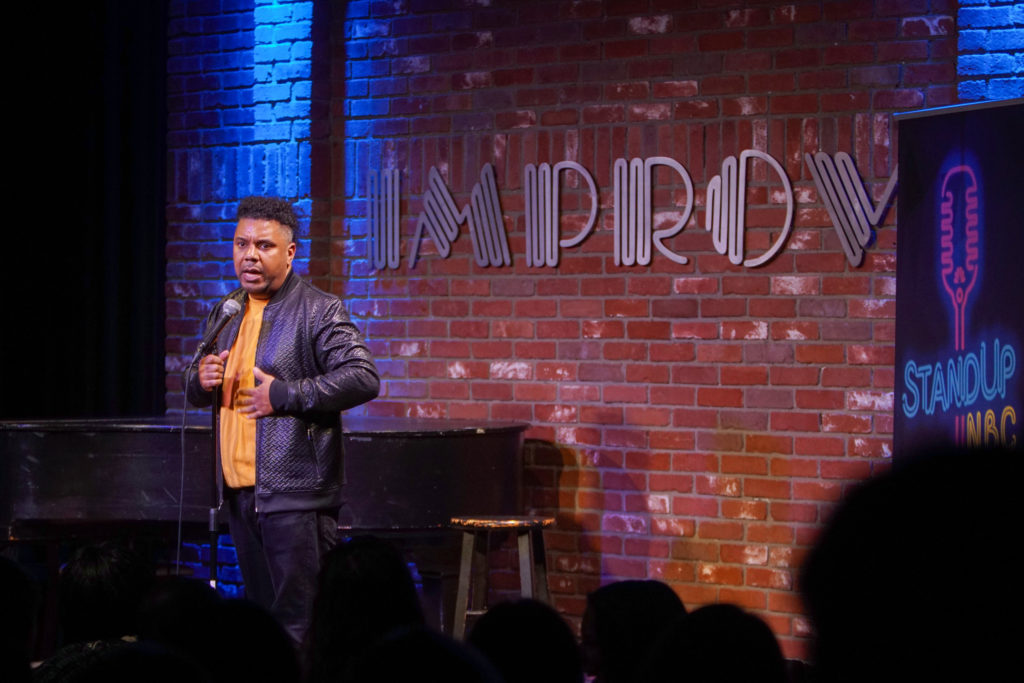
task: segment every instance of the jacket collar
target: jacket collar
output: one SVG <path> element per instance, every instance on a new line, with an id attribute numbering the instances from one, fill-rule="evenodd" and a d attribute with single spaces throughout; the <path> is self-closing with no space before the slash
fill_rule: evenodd
<path id="1" fill-rule="evenodd" d="M 281 287 L 274 293 L 268 303 L 269 306 L 279 302 L 284 299 L 291 290 L 298 284 L 299 280 L 298 276 L 295 274 L 294 267 L 291 267 L 285 280 Z"/>
<path id="2" fill-rule="evenodd" d="M 291 291 L 298 285 L 301 280 L 295 273 L 294 268 L 290 269 L 285 281 L 279 289 L 272 296 L 267 305 L 270 306 L 283 300 L 287 295 Z M 227 298 L 232 298 L 239 302 L 244 308 L 248 305 L 249 296 L 243 288 L 239 287 L 230 294 Z"/>

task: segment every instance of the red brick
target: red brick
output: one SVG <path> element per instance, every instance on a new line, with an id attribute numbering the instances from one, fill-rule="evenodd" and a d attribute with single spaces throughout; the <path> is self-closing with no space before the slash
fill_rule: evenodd
<path id="1" fill-rule="evenodd" d="M 811 386 L 817 385 L 821 374 L 818 368 L 798 366 L 775 366 L 770 369 L 770 383 L 774 385 Z"/>
<path id="2" fill-rule="evenodd" d="M 687 517 L 691 516 L 700 517 L 708 517 L 715 518 L 718 514 L 718 503 L 716 499 L 702 496 L 674 496 L 672 503 L 672 514 L 674 515 Z M 655 475 L 651 475 L 653 480 Z"/>
<path id="3" fill-rule="evenodd" d="M 891 438 L 883 437 L 878 438 L 856 437 L 850 440 L 849 450 L 851 454 L 859 457 L 880 458 L 891 458 L 893 451 L 892 442 Z M 876 428 L 876 431 L 884 431 L 880 428 Z"/>
<path id="4" fill-rule="evenodd" d="M 648 408 L 636 408 L 626 407 L 626 422 L 633 425 L 656 426 L 669 426 L 671 419 L 671 415 L 670 411 L 664 409 Z"/>
<path id="5" fill-rule="evenodd" d="M 694 581 L 696 576 L 696 568 L 694 563 L 690 562 L 666 561 L 651 561 L 649 564 L 650 578 L 666 582 L 684 582 L 689 583 Z"/>
<path id="6" fill-rule="evenodd" d="M 719 282 L 718 278 L 706 277 L 690 277 L 686 278 L 677 278 L 673 280 L 673 291 L 679 294 L 711 294 L 719 291 Z"/>
<path id="7" fill-rule="evenodd" d="M 763 366 L 752 366 L 732 367 L 726 366 L 721 369 L 720 373 L 721 383 L 724 385 L 760 385 L 767 384 L 768 378 L 768 368 Z"/>
<path id="8" fill-rule="evenodd" d="M 790 92 L 795 90 L 796 83 L 794 74 L 768 71 L 751 73 L 749 77 L 749 92 L 754 93 L 759 93 Z"/>
<path id="9" fill-rule="evenodd" d="M 776 294 L 798 296 L 811 296 L 819 294 L 821 290 L 821 278 L 813 276 L 775 276 L 771 278 L 771 290 L 772 294 Z"/>
<path id="10" fill-rule="evenodd" d="M 767 519 L 767 505 L 766 501 L 746 499 L 728 499 L 722 501 L 721 507 L 723 516 L 727 519 L 750 520 L 763 520 Z"/>
<path id="11" fill-rule="evenodd" d="M 826 460 L 821 463 L 821 475 L 823 479 L 854 480 L 859 480 L 864 479 L 871 475 L 871 465 L 868 461 L 843 459 L 844 460 Z"/>
<path id="12" fill-rule="evenodd" d="M 763 435 L 751 434 L 747 436 L 747 451 L 753 453 L 778 453 L 785 454 L 792 453 L 792 438 L 779 435 Z"/>
<path id="13" fill-rule="evenodd" d="M 742 523 L 731 521 L 705 521 L 698 522 L 697 533 L 698 537 L 704 539 L 731 540 L 741 540 L 744 534 L 744 527 Z"/>
<path id="14" fill-rule="evenodd" d="M 796 305 L 795 300 L 791 299 L 765 298 L 752 298 L 748 300 L 748 307 L 750 316 L 760 318 L 792 318 L 796 316 Z"/>
<path id="15" fill-rule="evenodd" d="M 626 368 L 626 381 L 629 382 L 645 384 L 668 384 L 671 378 L 670 370 L 667 366 L 650 364 L 629 364 Z"/>
<path id="16" fill-rule="evenodd" d="M 871 417 L 863 415 L 829 414 L 822 414 L 822 431 L 827 432 L 862 433 L 870 433 L 872 428 L 871 423 Z"/>
<path id="17" fill-rule="evenodd" d="M 810 523 L 818 521 L 818 509 L 816 505 L 804 503 L 795 503 L 773 502 L 770 507 L 770 518 L 777 521 L 786 521 Z"/>
<path id="18" fill-rule="evenodd" d="M 650 473 L 649 478 L 649 489 L 652 491 L 669 491 L 681 493 L 691 493 L 694 489 L 694 477 L 689 475 Z"/>
<path id="19" fill-rule="evenodd" d="M 831 409 L 840 409 L 845 407 L 845 394 L 840 390 L 821 390 L 799 389 L 795 393 L 795 399 L 796 407 L 806 409 L 826 410 Z"/>
<path id="20" fill-rule="evenodd" d="M 721 428 L 725 430 L 732 430 L 762 432 L 768 429 L 768 425 L 767 414 L 760 410 L 723 410 L 719 412 L 720 424 Z"/>
<path id="21" fill-rule="evenodd" d="M 737 497 L 741 495 L 741 480 L 736 477 L 724 477 L 715 475 L 713 476 L 698 476 L 695 481 L 697 493 L 707 495 Z"/>
<path id="22" fill-rule="evenodd" d="M 610 317 L 646 317 L 649 313 L 649 303 L 644 300 L 607 300 L 605 303 L 605 314 Z"/>
<path id="23" fill-rule="evenodd" d="M 824 65 L 834 65 L 838 64 L 842 65 L 872 63 L 875 59 L 875 48 L 873 44 L 847 44 L 841 45 L 831 46 L 825 49 L 823 59 Z"/>
<path id="24" fill-rule="evenodd" d="M 699 362 L 714 362 L 714 364 L 721 364 L 721 362 L 740 362 L 743 358 L 743 347 L 737 344 L 727 344 L 699 344 L 696 348 L 696 352 L 695 359 Z"/>
<path id="25" fill-rule="evenodd" d="M 670 339 L 671 324 L 667 322 L 657 321 L 629 321 L 627 324 L 627 336 L 631 339 Z"/>
<path id="26" fill-rule="evenodd" d="M 891 319 L 895 318 L 895 300 L 891 299 L 856 299 L 849 302 L 849 316 L 852 318 L 864 317 L 865 318 L 884 318 Z"/>
<path id="27" fill-rule="evenodd" d="M 679 98 L 692 97 L 698 94 L 698 82 L 694 80 L 688 80 L 686 81 L 665 81 L 653 83 L 653 89 L 652 93 L 655 98 Z"/>
<path id="28" fill-rule="evenodd" d="M 776 457 L 771 459 L 770 468 L 771 475 L 781 477 L 816 477 L 818 474 L 818 462 L 812 459 L 796 457 Z"/>
<path id="29" fill-rule="evenodd" d="M 733 32 L 727 32 L 705 33 L 698 36 L 698 46 L 700 50 L 705 52 L 710 51 L 733 50 L 744 48 L 744 33 L 739 31 Z"/>
<path id="30" fill-rule="evenodd" d="M 820 364 L 840 364 L 844 362 L 844 351 L 843 347 L 838 345 L 818 344 L 804 344 L 796 347 L 795 359 L 799 362 L 803 363 Z"/>
<path id="31" fill-rule="evenodd" d="M 799 481 L 794 483 L 794 498 L 798 500 L 811 501 L 824 501 L 837 502 L 840 498 L 843 492 L 841 485 L 834 482 L 801 482 Z"/>
<path id="32" fill-rule="evenodd" d="M 695 401 L 695 390 L 691 387 L 667 386 L 663 387 L 653 386 L 650 389 L 650 401 L 652 404 L 675 405 L 694 405 Z"/>
<path id="33" fill-rule="evenodd" d="M 791 483 L 785 480 L 749 478 L 744 480 L 743 489 L 743 495 L 756 498 L 787 499 L 791 498 Z"/>
<path id="34" fill-rule="evenodd" d="M 845 454 L 845 443 L 841 438 L 831 437 L 796 437 L 794 440 L 794 453 L 799 455 L 825 457 L 826 456 L 841 456 Z"/>
<path id="35" fill-rule="evenodd" d="M 489 359 L 493 358 L 500 359 L 510 357 L 512 346 L 511 342 L 499 341 L 478 341 L 471 344 L 472 356 L 479 359 L 487 358 Z"/>
<path id="36" fill-rule="evenodd" d="M 747 408 L 766 408 L 783 409 L 792 408 L 794 404 L 794 396 L 792 389 L 759 388 L 752 387 L 745 390 L 745 404 Z"/>
<path id="37" fill-rule="evenodd" d="M 743 570 L 739 567 L 721 565 L 703 564 L 698 564 L 697 573 L 698 582 L 704 583 L 734 585 L 743 585 Z"/>
<path id="38" fill-rule="evenodd" d="M 865 321 L 824 321 L 820 323 L 821 339 L 828 341 L 868 341 L 872 339 L 873 329 L 873 324 Z"/>
<path id="39" fill-rule="evenodd" d="M 714 339 L 719 337 L 719 325 L 716 323 L 686 322 L 687 323 L 676 322 L 671 325 L 672 339 Z"/>
<path id="40" fill-rule="evenodd" d="M 813 94 L 776 95 L 771 95 L 770 102 L 770 112 L 774 115 L 780 115 L 797 113 L 818 112 L 819 106 L 818 95 Z"/>
<path id="41" fill-rule="evenodd" d="M 765 458 L 757 456 L 741 455 L 723 455 L 722 458 L 721 468 L 724 473 L 747 474 L 767 474 L 767 463 Z"/>
<path id="42" fill-rule="evenodd" d="M 622 322 L 618 321 L 599 321 L 584 321 L 582 327 L 582 336 L 588 338 L 622 338 L 624 333 L 624 326 Z"/>
<path id="43" fill-rule="evenodd" d="M 794 42 L 794 35 L 793 30 L 789 27 L 782 27 L 771 29 L 765 29 L 749 32 L 748 47 L 755 49 L 764 49 L 791 46 Z"/>
<path id="44" fill-rule="evenodd" d="M 767 588 L 790 591 L 794 589 L 794 581 L 793 574 L 788 571 L 750 567 L 746 573 L 746 586 Z"/>
<path id="45" fill-rule="evenodd" d="M 920 90 L 904 89 L 902 90 L 884 91 L 875 93 L 873 100 L 873 107 L 884 110 L 917 108 L 923 106 L 924 102 L 924 95 Z"/>
<path id="46" fill-rule="evenodd" d="M 772 339 L 777 340 L 815 340 L 819 339 L 819 323 L 810 321 L 787 321 L 783 322 L 772 323 L 770 333 Z"/>
<path id="47" fill-rule="evenodd" d="M 722 325 L 721 335 L 723 339 L 734 340 L 762 340 L 768 338 L 768 324 L 763 321 L 743 321 L 739 322 L 723 322 Z"/>
<path id="48" fill-rule="evenodd" d="M 649 439 L 649 444 L 651 448 L 675 450 L 693 449 L 695 440 L 692 432 L 664 431 L 651 431 Z M 677 426 L 676 416 L 673 412 L 673 426 Z"/>
<path id="49" fill-rule="evenodd" d="M 849 362 L 853 365 L 882 365 L 891 366 L 895 360 L 895 349 L 891 346 L 883 346 L 851 345 L 848 350 Z"/>
<path id="50" fill-rule="evenodd" d="M 928 37 L 953 35 L 955 31 L 955 19 L 951 16 L 940 16 L 936 17 L 915 17 L 903 19 L 900 28 L 901 37 Z"/>
<path id="51" fill-rule="evenodd" d="M 626 468 L 639 469 L 651 471 L 666 471 L 670 469 L 671 465 L 671 456 L 667 453 L 636 452 L 638 453 L 630 453 L 626 455 Z"/>
<path id="52" fill-rule="evenodd" d="M 719 431 L 715 432 L 697 432 L 697 448 L 701 450 L 717 452 L 733 451 L 736 452 L 742 451 L 743 447 L 743 439 L 741 434 L 736 432 L 728 432 Z"/>
<path id="53" fill-rule="evenodd" d="M 736 407 L 741 407 L 743 404 L 743 393 L 740 389 L 706 388 L 698 388 L 697 397 L 697 404 L 701 406 Z"/>
<path id="54" fill-rule="evenodd" d="M 815 432 L 820 431 L 819 414 L 815 413 L 791 412 L 773 412 L 771 416 L 771 427 L 773 431 L 788 431 Z"/>
<path id="55" fill-rule="evenodd" d="M 794 539 L 794 533 L 792 528 L 787 525 L 770 523 L 766 524 L 749 524 L 747 530 L 747 541 L 755 543 L 766 543 L 785 544 L 792 543 Z"/>

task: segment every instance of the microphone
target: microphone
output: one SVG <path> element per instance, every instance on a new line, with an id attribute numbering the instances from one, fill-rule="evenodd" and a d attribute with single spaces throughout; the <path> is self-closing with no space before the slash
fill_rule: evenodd
<path id="1" fill-rule="evenodd" d="M 226 325 L 241 309 L 241 305 L 234 299 L 228 299 L 223 304 L 219 318 L 210 326 L 198 347 L 194 356 L 193 361 L 201 357 L 207 350 L 211 348 L 219 334 Z"/>

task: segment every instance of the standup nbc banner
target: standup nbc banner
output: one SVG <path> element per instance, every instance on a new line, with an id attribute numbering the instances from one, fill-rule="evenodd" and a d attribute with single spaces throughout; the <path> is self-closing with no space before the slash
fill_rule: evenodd
<path id="1" fill-rule="evenodd" d="M 898 195 L 895 415 L 894 448 L 898 458 L 934 444 L 1024 447 L 1024 188 L 1024 99 L 935 109 L 898 115 L 900 185 Z"/>

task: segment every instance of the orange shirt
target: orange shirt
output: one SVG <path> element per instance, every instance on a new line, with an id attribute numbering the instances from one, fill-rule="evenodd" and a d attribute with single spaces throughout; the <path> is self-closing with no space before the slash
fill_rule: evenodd
<path id="1" fill-rule="evenodd" d="M 253 372 L 257 344 L 262 323 L 263 312 L 268 300 L 258 300 L 250 297 L 237 337 L 226 361 L 220 412 L 220 437 L 222 466 L 225 483 L 233 489 L 255 485 L 256 420 L 243 415 L 236 410 L 235 403 L 240 389 L 255 387 Z"/>

